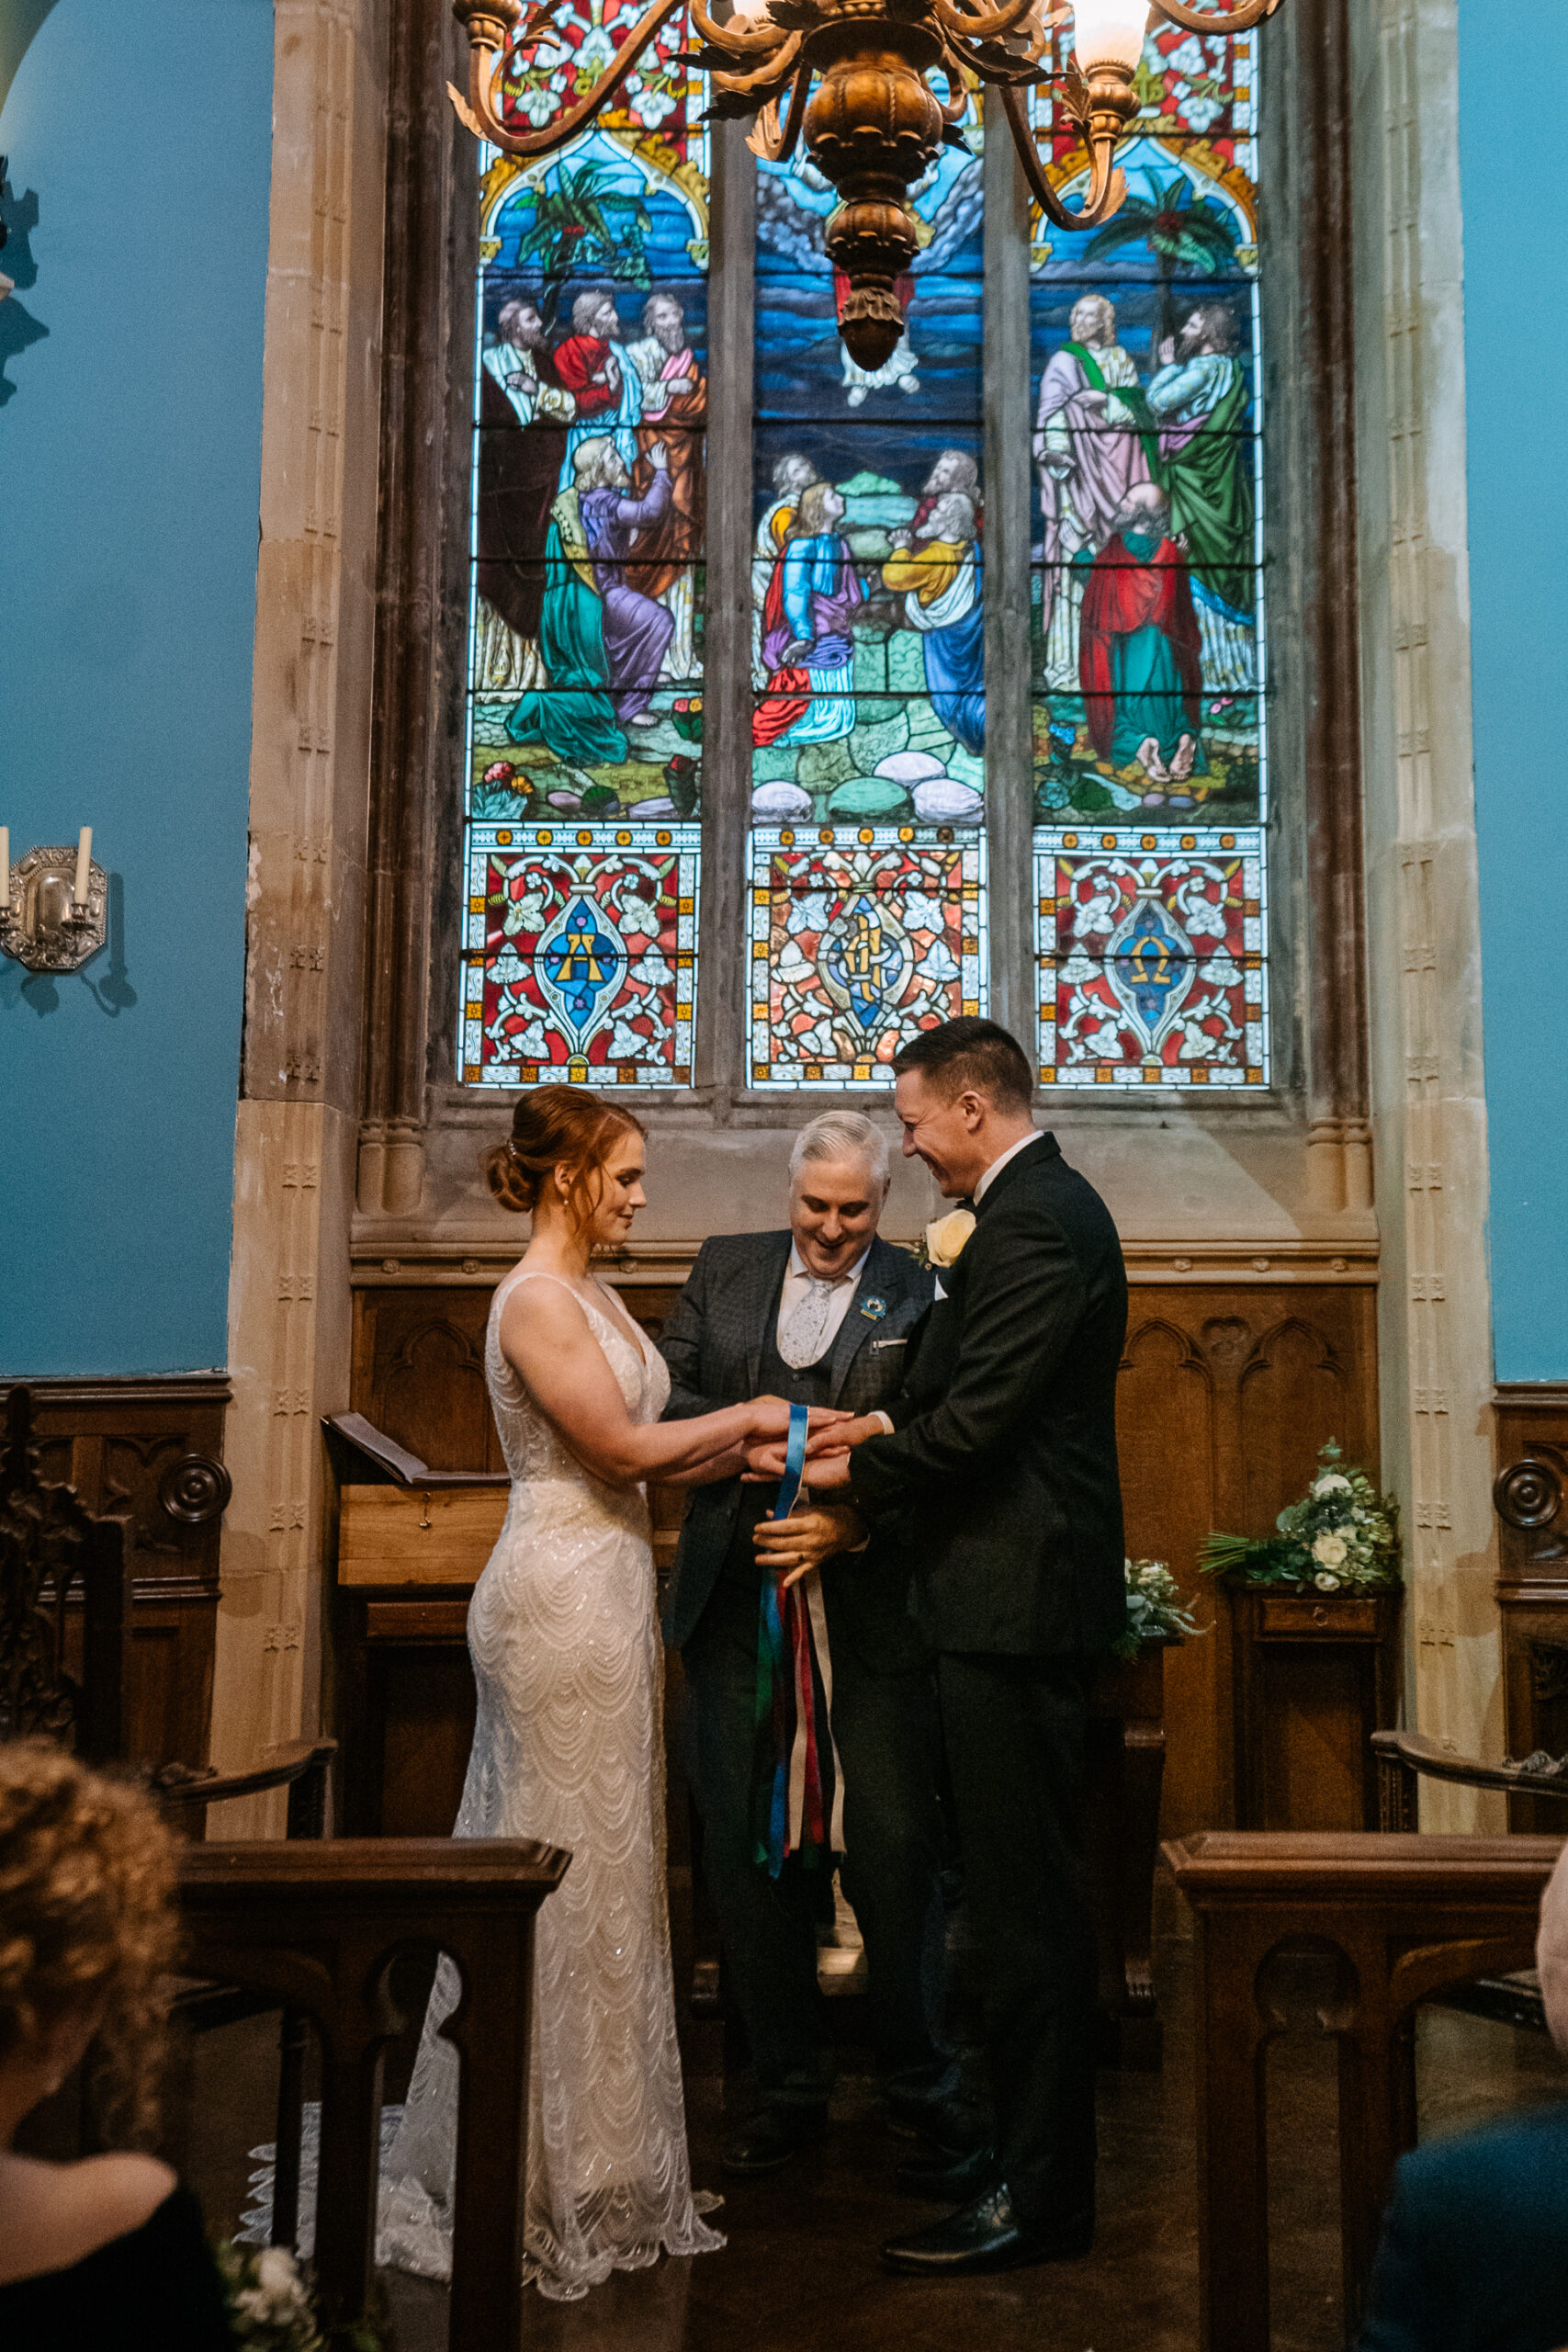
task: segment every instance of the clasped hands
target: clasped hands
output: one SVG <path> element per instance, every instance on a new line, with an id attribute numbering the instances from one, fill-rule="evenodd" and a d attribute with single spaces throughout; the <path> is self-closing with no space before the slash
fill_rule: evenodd
<path id="1" fill-rule="evenodd" d="M 754 1544 L 761 1564 L 779 1576 L 787 1589 L 835 1555 L 863 1547 L 869 1531 L 847 1502 L 812 1507 L 804 1485 L 799 1503 L 786 1520 L 763 1519 L 755 1529 Z M 858 1416 L 813 1408 L 807 1447 L 807 1484 L 811 1489 L 830 1490 L 848 1487 L 852 1450 L 867 1438 L 885 1433 L 886 1425 L 879 1415 Z M 784 1442 L 764 1436 L 746 1446 L 747 1483 L 776 1482 L 784 1476 L 786 1446 Z"/>

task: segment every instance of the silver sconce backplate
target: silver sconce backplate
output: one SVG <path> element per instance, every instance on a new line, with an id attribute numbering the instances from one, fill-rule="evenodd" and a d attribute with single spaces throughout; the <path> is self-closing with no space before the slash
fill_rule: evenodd
<path id="1" fill-rule="evenodd" d="M 75 847 L 34 847 L 10 871 L 10 907 L 0 909 L 0 948 L 34 971 L 62 973 L 77 970 L 106 943 L 107 876 L 96 861 L 90 863 L 86 906 L 79 909 L 73 904 L 77 855 Z"/>

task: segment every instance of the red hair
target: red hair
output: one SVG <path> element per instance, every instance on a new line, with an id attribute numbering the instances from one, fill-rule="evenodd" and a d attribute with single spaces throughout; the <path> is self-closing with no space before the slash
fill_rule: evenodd
<path id="1" fill-rule="evenodd" d="M 563 1166 L 569 1170 L 568 1206 L 580 1224 L 586 1222 L 597 1203 L 590 1188 L 618 1142 L 630 1132 L 646 1137 L 646 1127 L 628 1108 L 569 1085 L 545 1084 L 524 1093 L 514 1107 L 510 1140 L 491 1148 L 480 1162 L 490 1189 L 502 1206 L 518 1213 L 533 1212 L 553 1170 Z"/>

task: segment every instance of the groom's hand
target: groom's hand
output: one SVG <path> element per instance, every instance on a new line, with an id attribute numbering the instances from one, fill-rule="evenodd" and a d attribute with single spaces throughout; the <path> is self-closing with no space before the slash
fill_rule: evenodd
<path id="1" fill-rule="evenodd" d="M 859 1549 L 867 1541 L 867 1531 L 855 1511 L 845 1505 L 797 1510 L 787 1519 L 761 1521 L 756 1528 L 754 1541 L 761 1566 L 772 1573 L 781 1574 L 786 1589 L 836 1554 Z"/>
<path id="2" fill-rule="evenodd" d="M 854 1447 L 871 1438 L 887 1434 L 892 1425 L 881 1413 L 873 1411 L 857 1417 L 845 1415 L 833 1417 L 833 1426 L 817 1435 L 815 1422 L 807 1448 L 807 1460 L 813 1464 L 813 1483 L 818 1483 L 818 1465 L 819 1457 Z"/>
<path id="3" fill-rule="evenodd" d="M 787 1440 L 791 1408 L 786 1400 L 770 1394 L 752 1399 L 749 1407 L 750 1423 L 747 1442 L 754 1445 Z M 847 1423 L 852 1417 L 845 1410 L 815 1406 L 809 1408 L 808 1430 L 816 1432 L 830 1425 Z M 780 1454 L 782 1476 L 783 1450 Z"/>

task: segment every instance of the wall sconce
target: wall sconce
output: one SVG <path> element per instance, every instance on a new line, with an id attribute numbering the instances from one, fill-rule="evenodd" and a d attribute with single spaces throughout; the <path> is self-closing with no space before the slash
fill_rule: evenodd
<path id="1" fill-rule="evenodd" d="M 0 826 L 0 949 L 34 971 L 58 973 L 78 970 L 106 943 L 107 876 L 91 856 L 92 828 L 83 827 L 75 852 L 67 847 L 33 847 L 13 870 L 9 860 L 9 829 Z"/>

